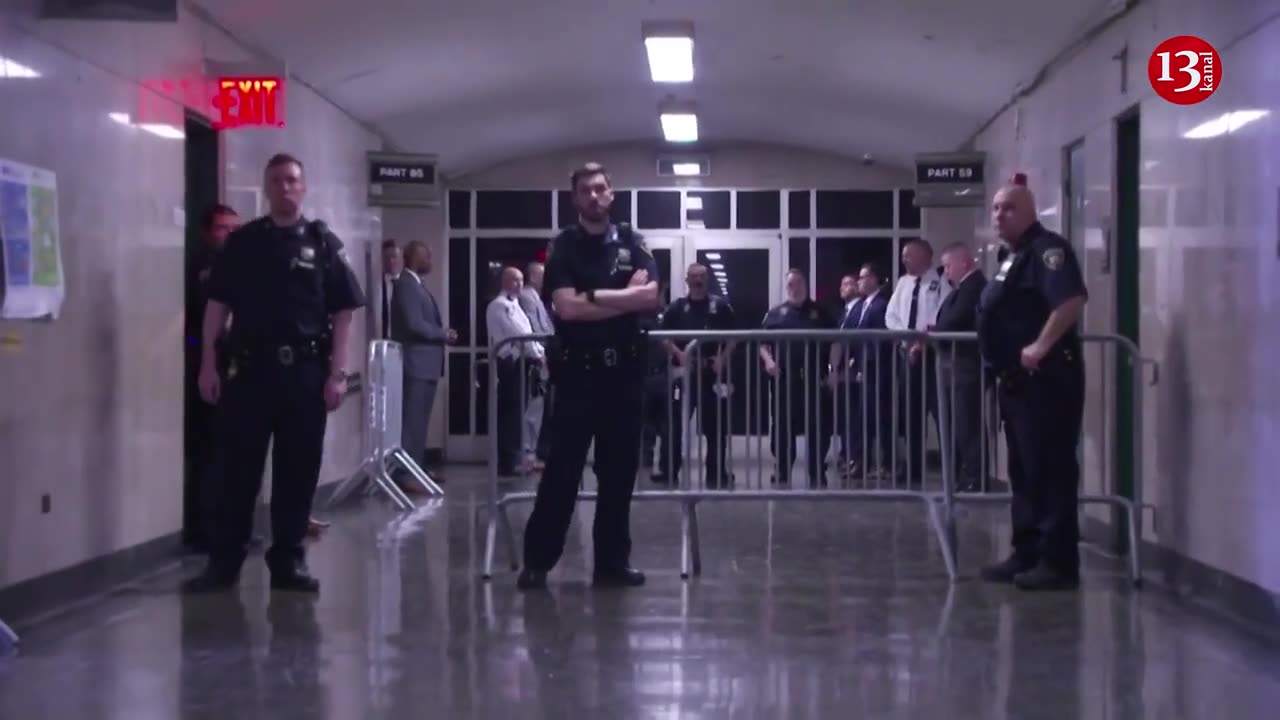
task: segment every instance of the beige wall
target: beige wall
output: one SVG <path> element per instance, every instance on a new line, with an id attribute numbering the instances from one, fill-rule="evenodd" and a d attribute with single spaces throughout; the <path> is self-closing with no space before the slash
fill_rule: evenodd
<path id="1" fill-rule="evenodd" d="M 1005 177 L 1018 170 L 1027 173 L 1051 228 L 1061 227 L 1063 149 L 1083 137 L 1088 198 L 1082 242 L 1091 299 L 1086 320 L 1089 332 L 1106 333 L 1115 330 L 1115 275 L 1104 272 L 1104 230 L 1113 227 L 1114 117 L 1136 105 L 1141 112 L 1142 222 L 1140 241 L 1141 350 L 1161 366 L 1159 385 L 1145 388 L 1142 491 L 1156 507 L 1157 526 L 1147 523 L 1145 536 L 1205 563 L 1280 593 L 1280 569 L 1273 552 L 1280 544 L 1280 485 L 1274 477 L 1280 454 L 1273 430 L 1280 422 L 1280 398 L 1272 374 L 1280 333 L 1276 317 L 1280 264 L 1277 254 L 1277 187 L 1280 183 L 1280 117 L 1275 88 L 1280 84 L 1280 22 L 1261 22 L 1275 4 L 1236 0 L 1217 5 L 1159 0 L 1147 3 L 1092 42 L 1033 93 L 1004 114 L 979 138 L 978 149 L 990 153 L 989 176 Z M 1193 32 L 1213 44 L 1222 56 L 1223 84 L 1208 101 L 1189 107 L 1171 105 L 1155 96 L 1146 79 L 1147 53 L 1166 37 Z M 1114 391 L 1114 360 L 1093 352 L 1089 361 L 1090 392 L 1084 444 L 1086 489 L 1105 490 L 1113 484 L 1110 394 Z M 1228 111 L 1266 109 L 1272 114 L 1231 134 L 1209 139 L 1184 139 L 1183 133 Z M 1112 56 L 1127 45 L 1129 92 L 1120 92 L 1120 68 Z"/>
<path id="2" fill-rule="evenodd" d="M 66 289 L 62 316 L 53 322 L 0 321 L 0 334 L 7 339 L 0 357 L 0 588 L 180 530 L 182 501 L 183 367 L 184 144 L 112 122 L 107 113 L 134 112 L 139 103 L 140 79 L 185 77 L 198 72 L 205 55 L 238 62 L 253 58 L 229 38 L 187 14 L 176 24 L 36 22 L 30 2 L 0 8 L 0 55 L 39 71 L 38 79 L 0 78 L 0 157 L 51 170 L 57 174 L 60 231 Z M 365 272 L 364 249 L 374 234 L 376 215 L 365 207 L 364 153 L 381 142 L 325 101 L 299 86 L 288 93 L 288 129 L 226 132 L 224 184 L 234 205 L 250 214 L 266 156 L 285 149 L 306 161 L 309 186 L 308 213 L 327 220 L 346 243 L 361 275 Z M 322 480 L 335 480 L 352 471 L 360 457 L 362 413 L 357 402 L 331 415 Z M 39 512 L 43 494 L 51 495 L 52 512 Z M 364 336 L 364 318 L 358 320 L 357 336 Z M 165 103 L 180 120 L 178 105 Z"/>

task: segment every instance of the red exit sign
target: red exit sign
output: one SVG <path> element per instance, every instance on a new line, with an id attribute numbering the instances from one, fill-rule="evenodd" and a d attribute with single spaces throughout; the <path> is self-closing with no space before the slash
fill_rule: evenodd
<path id="1" fill-rule="evenodd" d="M 212 99 L 217 112 L 213 117 L 215 128 L 226 129 L 241 127 L 284 127 L 284 81 L 277 77 L 264 76 L 258 77 L 220 78 L 217 82 L 217 95 Z"/>
<path id="2" fill-rule="evenodd" d="M 137 124 L 160 123 L 182 127 L 186 109 L 209 118 L 217 129 L 232 129 L 246 127 L 264 127 L 283 128 L 285 124 L 285 82 L 283 78 L 272 76 L 238 76 L 213 79 L 199 78 L 176 80 L 148 80 L 143 82 L 137 110 L 132 121 Z"/>

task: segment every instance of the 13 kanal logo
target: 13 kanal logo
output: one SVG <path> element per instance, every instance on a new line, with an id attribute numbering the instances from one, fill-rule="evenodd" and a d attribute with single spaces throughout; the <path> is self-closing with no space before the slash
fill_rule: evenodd
<path id="1" fill-rule="evenodd" d="M 1219 87 L 1222 77 L 1222 68 L 1219 54 L 1213 46 L 1198 37 L 1185 35 L 1169 38 L 1156 47 L 1148 62 L 1148 72 L 1150 83 L 1157 94 L 1168 102 L 1181 105 L 1192 105 L 1203 101 L 1211 96 Z"/>

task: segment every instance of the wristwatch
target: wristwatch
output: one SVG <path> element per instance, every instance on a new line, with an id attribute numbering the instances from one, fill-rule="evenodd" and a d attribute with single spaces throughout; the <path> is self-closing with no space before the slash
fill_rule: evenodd
<path id="1" fill-rule="evenodd" d="M 595 289 L 591 289 L 586 291 L 586 296 L 588 303 L 595 304 Z"/>

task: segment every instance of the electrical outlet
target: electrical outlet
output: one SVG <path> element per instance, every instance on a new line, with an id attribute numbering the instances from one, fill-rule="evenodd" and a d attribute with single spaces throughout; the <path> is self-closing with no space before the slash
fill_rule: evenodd
<path id="1" fill-rule="evenodd" d="M 47 493 L 41 496 L 41 510 L 42 514 L 49 514 L 51 511 L 51 495 Z"/>

